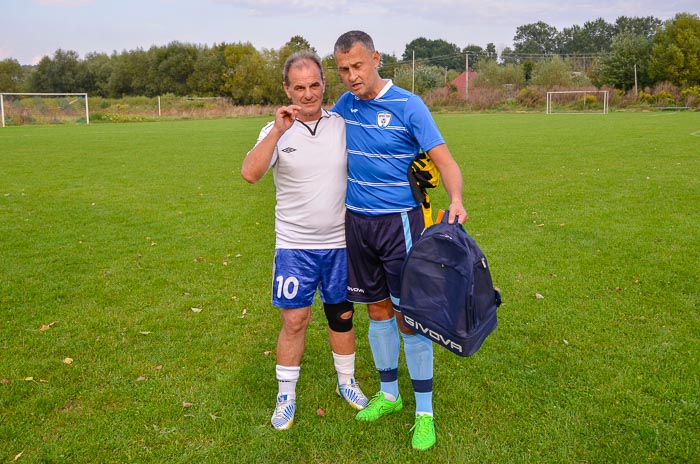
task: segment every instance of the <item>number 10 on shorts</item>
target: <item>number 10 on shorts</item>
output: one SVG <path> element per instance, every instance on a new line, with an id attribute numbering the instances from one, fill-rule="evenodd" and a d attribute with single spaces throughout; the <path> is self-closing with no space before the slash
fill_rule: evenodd
<path id="1" fill-rule="evenodd" d="M 276 288 L 275 292 L 278 299 L 283 297 L 290 300 L 295 298 L 298 292 L 299 286 L 299 282 L 297 278 L 293 276 L 285 278 L 282 276 L 277 276 L 275 280 L 276 280 Z"/>

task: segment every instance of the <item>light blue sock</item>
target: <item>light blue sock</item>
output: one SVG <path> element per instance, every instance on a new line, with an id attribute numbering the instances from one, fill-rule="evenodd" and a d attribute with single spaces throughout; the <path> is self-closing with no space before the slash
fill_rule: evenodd
<path id="1" fill-rule="evenodd" d="M 404 344 L 404 351 L 409 372 L 414 390 L 416 403 L 416 413 L 433 413 L 432 402 L 433 380 L 433 342 L 422 336 L 416 334 L 408 335 L 402 333 Z"/>
<path id="2" fill-rule="evenodd" d="M 400 340 L 395 316 L 390 319 L 381 321 L 370 320 L 368 332 L 369 343 L 371 348 L 376 368 L 380 375 L 381 386 L 380 390 L 397 398 L 399 393 L 398 388 L 398 366 L 400 350 Z"/>

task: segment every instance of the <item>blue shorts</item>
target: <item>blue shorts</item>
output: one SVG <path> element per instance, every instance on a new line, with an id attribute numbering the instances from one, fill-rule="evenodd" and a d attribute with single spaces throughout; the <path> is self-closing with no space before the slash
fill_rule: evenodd
<path id="1" fill-rule="evenodd" d="M 286 309 L 302 308 L 312 305 L 318 288 L 322 302 L 330 304 L 336 304 L 347 300 L 347 256 L 346 249 L 342 249 L 276 249 L 273 268 L 272 297 L 272 302 L 275 306 Z"/>
<path id="2" fill-rule="evenodd" d="M 367 216 L 347 211 L 345 224 L 348 255 L 348 300 L 357 303 L 374 303 L 391 298 L 395 310 L 398 310 L 401 287 L 401 269 L 407 253 L 425 228 L 422 208 L 418 207 L 410 211 L 379 216 Z"/>

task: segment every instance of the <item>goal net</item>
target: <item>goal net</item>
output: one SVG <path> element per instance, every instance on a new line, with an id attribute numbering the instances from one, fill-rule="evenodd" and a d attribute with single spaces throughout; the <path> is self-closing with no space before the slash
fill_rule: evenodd
<path id="1" fill-rule="evenodd" d="M 89 124 L 88 93 L 0 93 L 0 114 L 3 127 L 11 125 L 71 123 L 80 123 Z"/>
<path id="2" fill-rule="evenodd" d="M 546 109 L 546 114 L 587 114 L 589 113 L 608 114 L 608 90 L 603 90 L 599 91 L 593 90 L 578 90 L 576 91 L 555 91 L 547 92 Z"/>

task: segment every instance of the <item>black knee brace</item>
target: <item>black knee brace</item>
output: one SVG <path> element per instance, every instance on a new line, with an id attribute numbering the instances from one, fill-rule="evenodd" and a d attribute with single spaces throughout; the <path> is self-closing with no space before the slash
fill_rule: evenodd
<path id="1" fill-rule="evenodd" d="M 330 304 L 324 303 L 324 309 L 328 323 L 330 329 L 336 332 L 347 332 L 353 329 L 353 324 L 352 317 L 354 313 L 354 308 L 352 303 L 348 301 L 336 304 Z M 340 316 L 350 311 L 350 317 L 346 319 Z"/>

